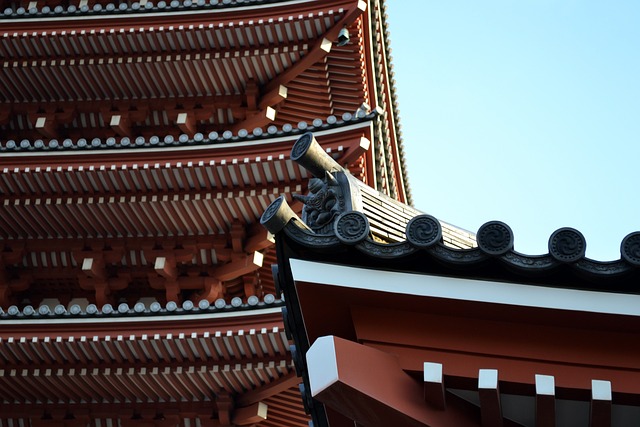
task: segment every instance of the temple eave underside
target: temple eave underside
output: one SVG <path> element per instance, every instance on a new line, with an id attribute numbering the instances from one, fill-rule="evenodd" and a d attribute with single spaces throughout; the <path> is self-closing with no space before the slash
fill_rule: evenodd
<path id="1" fill-rule="evenodd" d="M 0 98 L 6 104 L 0 124 L 7 138 L 92 138 L 104 135 L 134 137 L 184 133 L 188 134 L 233 131 L 306 120 L 354 111 L 369 99 L 361 48 L 362 22 L 355 19 L 363 12 L 351 2 L 333 5 L 311 9 L 306 13 L 293 15 L 275 5 L 270 13 L 255 15 L 231 11 L 206 14 L 183 13 L 178 23 L 159 14 L 153 17 L 142 15 L 127 19 L 79 19 L 68 29 L 69 21 L 51 20 L 52 28 L 30 32 L 6 29 L 0 45 L 0 54 L 5 60 L 4 77 L 14 83 L 0 88 Z M 352 43 L 346 46 L 331 46 L 339 30 L 346 25 L 351 31 Z"/>
<path id="2" fill-rule="evenodd" d="M 298 394 L 287 337 L 282 329 L 277 300 L 274 308 L 251 309 L 231 318 L 202 309 L 198 311 L 159 312 L 154 316 L 129 313 L 118 319 L 122 322 L 117 335 L 111 335 L 105 328 L 105 318 L 53 317 L 48 320 L 49 327 L 46 331 L 40 330 L 37 316 L 30 321 L 4 321 L 0 356 L 2 360 L 0 402 L 0 423 L 28 426 L 28 419 L 50 425 L 85 425 L 89 422 L 115 425 L 137 425 L 172 420 L 165 425 L 248 425 L 260 422 L 266 426 L 291 426 L 306 425 L 306 417 L 294 415 L 301 412 L 301 402 L 292 398 Z M 290 421 L 281 422 L 283 417 Z"/>
<path id="3" fill-rule="evenodd" d="M 0 427 L 128 427 L 307 426 L 309 419 L 301 399 L 288 336 L 279 310 L 284 305 L 270 267 L 277 263 L 273 235 L 258 225 L 261 214 L 275 200 L 283 196 L 296 212 L 303 208 L 294 195 L 306 193 L 310 174 L 291 159 L 289 149 L 294 139 L 311 130 L 323 137 L 322 151 L 364 183 L 395 199 L 409 201 L 404 174 L 381 3 L 356 0 L 299 1 L 162 1 L 118 2 L 85 0 L 57 2 L 36 0 L 0 2 L 0 216 Z"/>

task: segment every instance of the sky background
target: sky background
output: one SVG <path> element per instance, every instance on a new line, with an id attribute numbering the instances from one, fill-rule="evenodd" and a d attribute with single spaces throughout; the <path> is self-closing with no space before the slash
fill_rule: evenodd
<path id="1" fill-rule="evenodd" d="M 442 220 L 474 232 L 486 221 L 497 220 L 507 223 L 514 231 L 516 251 L 528 254 L 546 254 L 549 236 L 560 227 L 574 227 L 587 238 L 586 257 L 604 261 L 620 258 L 620 242 L 629 233 L 640 229 L 640 1 L 514 0 L 386 0 L 399 109 L 410 184 L 415 207 Z"/>

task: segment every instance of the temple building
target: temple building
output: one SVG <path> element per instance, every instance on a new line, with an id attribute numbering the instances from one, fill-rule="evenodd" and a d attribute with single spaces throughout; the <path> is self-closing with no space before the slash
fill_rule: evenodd
<path id="1" fill-rule="evenodd" d="M 281 314 L 284 303 L 273 279 L 271 265 L 277 263 L 273 237 L 258 221 L 270 203 L 282 196 L 299 214 L 306 200 L 309 171 L 291 159 L 290 148 L 299 136 L 311 130 L 322 142 L 321 150 L 367 187 L 362 197 L 384 195 L 397 202 L 410 204 L 394 97 L 383 2 L 379 0 L 130 0 L 3 0 L 0 12 L 0 198 L 0 427 L 232 426 L 303 427 L 310 423 L 300 395 L 293 357 Z M 314 219 L 320 227 L 331 222 L 343 206 L 335 205 L 330 213 Z M 383 218 L 379 224 L 381 232 L 393 223 Z M 325 208 L 335 200 L 331 197 L 321 203 Z M 451 238 L 469 239 L 456 231 Z"/>
<path id="2" fill-rule="evenodd" d="M 532 256 L 514 251 L 514 235 L 506 224 L 490 221 L 474 234 L 412 209 L 396 107 L 383 0 L 2 0 L 0 23 L 0 427 L 264 427 L 627 426 L 640 423 L 639 325 L 640 232 L 624 238 L 619 261 L 599 262 L 585 258 L 586 241 L 576 229 L 560 229 L 550 237 L 548 254 Z"/>
<path id="3" fill-rule="evenodd" d="M 640 317 L 640 231 L 629 234 L 622 242 L 618 261 L 600 262 L 585 258 L 586 242 L 579 230 L 560 228 L 549 237 L 548 254 L 531 256 L 514 251 L 514 236 L 508 225 L 495 220 L 482 225 L 476 234 L 464 236 L 461 231 L 366 187 L 319 147 L 321 136 L 308 133 L 300 137 L 292 148 L 292 158 L 311 173 L 310 194 L 298 198 L 306 203 L 299 217 L 282 196 L 271 204 L 260 220 L 276 237 L 278 263 L 273 275 L 285 298 L 286 333 L 296 344 L 292 353 L 305 405 L 316 427 L 389 426 L 430 427 L 460 426 L 593 427 L 627 427 L 640 423 L 640 372 L 638 368 Z M 330 197 L 335 201 L 327 206 L 316 202 Z M 317 218 L 327 218 L 331 218 L 318 227 Z"/>

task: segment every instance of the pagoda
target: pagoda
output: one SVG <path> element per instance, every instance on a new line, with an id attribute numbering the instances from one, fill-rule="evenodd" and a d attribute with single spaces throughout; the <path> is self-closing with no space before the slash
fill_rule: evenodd
<path id="1" fill-rule="evenodd" d="M 285 305 L 270 268 L 276 261 L 272 235 L 257 223 L 264 210 L 282 195 L 298 213 L 304 205 L 309 171 L 291 159 L 290 147 L 300 135 L 311 130 L 322 142 L 321 150 L 373 193 L 410 204 L 395 106 L 383 1 L 350 0 L 148 0 L 113 2 L 106 0 L 4 0 L 0 12 L 0 192 L 2 203 L 0 210 L 0 427 L 267 426 L 308 426 L 281 309 Z M 320 201 L 333 217 L 331 196 Z M 333 219 L 323 216 L 314 219 L 319 227 Z"/>

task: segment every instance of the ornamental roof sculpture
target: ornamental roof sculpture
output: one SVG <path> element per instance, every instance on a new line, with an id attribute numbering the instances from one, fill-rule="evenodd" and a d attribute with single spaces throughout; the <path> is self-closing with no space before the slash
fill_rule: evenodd
<path id="1" fill-rule="evenodd" d="M 578 425 L 598 424 L 624 426 L 636 421 L 640 395 L 637 386 L 637 332 L 640 325 L 638 282 L 640 267 L 640 232 L 631 233 L 621 242 L 621 259 L 602 263 L 585 257 L 585 237 L 573 228 L 561 228 L 550 236 L 548 254 L 526 255 L 514 251 L 514 234 L 507 224 L 494 220 L 481 226 L 476 235 L 462 230 L 371 190 L 322 150 L 311 133 L 303 134 L 293 146 L 291 158 L 312 174 L 308 195 L 293 195 L 306 205 L 298 218 L 283 196 L 270 204 L 260 221 L 276 238 L 278 265 L 273 268 L 276 287 L 284 296 L 283 316 L 288 337 L 294 341 L 291 352 L 300 384 L 302 400 L 316 427 L 326 427 L 342 420 L 363 425 L 457 426 L 504 425 Z"/>
<path id="2" fill-rule="evenodd" d="M 549 286 L 559 286 L 622 292 L 629 291 L 629 276 L 637 277 L 640 265 L 640 232 L 633 232 L 623 239 L 620 249 L 620 259 L 606 262 L 591 260 L 585 256 L 586 240 L 580 232 L 572 228 L 561 228 L 550 236 L 547 254 L 529 255 L 516 252 L 514 244 L 514 234 L 508 225 L 499 221 L 491 221 L 481 226 L 475 235 L 445 223 L 371 190 L 354 178 L 320 149 L 312 134 L 307 132 L 299 138 L 292 148 L 292 158 L 312 174 L 313 187 L 318 190 L 306 196 L 296 196 L 305 203 L 302 219 L 294 214 L 282 197 L 273 202 L 262 216 L 261 223 L 273 234 L 283 232 L 288 238 L 302 246 L 314 250 L 359 252 L 365 257 L 378 260 L 382 268 L 384 260 L 395 261 L 404 259 L 413 266 L 446 274 L 455 274 L 467 270 L 467 275 L 505 280 L 516 279 Z M 316 201 L 322 193 L 325 200 L 330 193 L 339 202 L 323 206 Z M 324 215 L 327 220 L 320 228 L 316 219 Z"/>

